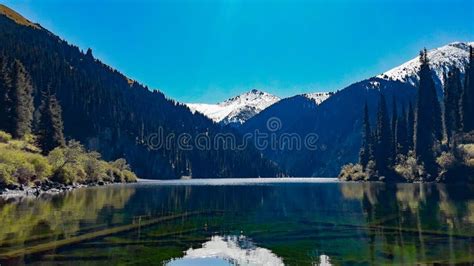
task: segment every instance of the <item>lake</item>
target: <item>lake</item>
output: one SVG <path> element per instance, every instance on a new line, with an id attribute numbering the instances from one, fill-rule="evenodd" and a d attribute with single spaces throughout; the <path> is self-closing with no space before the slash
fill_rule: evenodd
<path id="1" fill-rule="evenodd" d="M 59 195 L 43 195 L 38 199 L 0 199 L 0 265 L 33 264 L 37 265 L 66 264 L 110 265 L 119 264 L 211 265 L 289 265 L 396 264 L 411 265 L 417 263 L 429 264 L 440 263 L 472 264 L 474 260 L 474 186 L 468 185 L 359 183 L 340 183 L 332 179 L 270 179 L 232 179 L 228 180 L 205 180 L 141 182 L 137 184 L 83 188 Z"/>

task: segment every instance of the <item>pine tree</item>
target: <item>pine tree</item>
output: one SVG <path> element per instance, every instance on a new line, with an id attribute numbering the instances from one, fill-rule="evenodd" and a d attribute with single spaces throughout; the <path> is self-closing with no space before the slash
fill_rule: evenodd
<path id="1" fill-rule="evenodd" d="M 470 47 L 469 56 L 469 62 L 466 68 L 465 76 L 464 89 L 462 95 L 462 106 L 461 108 L 462 112 L 463 132 L 469 132 L 474 130 L 474 54 L 473 47 Z"/>
<path id="2" fill-rule="evenodd" d="M 396 135 L 397 145 L 396 154 L 400 154 L 405 155 L 408 153 L 409 142 L 408 139 L 407 118 L 405 110 L 403 108 L 401 116 L 398 118 L 396 126 Z"/>
<path id="3" fill-rule="evenodd" d="M 444 76 L 444 102 L 445 110 L 444 114 L 445 128 L 448 144 L 449 145 L 453 135 L 461 130 L 461 119 L 460 106 L 462 89 L 460 75 L 460 70 L 455 67 L 452 71 L 448 72 L 448 76 Z"/>
<path id="4" fill-rule="evenodd" d="M 12 72 L 13 86 L 13 91 L 12 95 L 13 107 L 11 114 L 13 118 L 13 126 L 14 126 L 12 134 L 15 138 L 22 138 L 27 134 L 31 133 L 31 129 L 34 109 L 33 102 L 33 87 L 32 87 L 29 75 L 20 61 L 14 60 Z"/>
<path id="5" fill-rule="evenodd" d="M 21 138 L 27 134 L 31 133 L 31 128 L 34 108 L 33 101 L 33 90 L 29 75 L 20 61 L 16 60 L 12 60 L 2 55 L 0 58 L 0 129 L 4 130 L 12 134 L 16 138 Z"/>
<path id="6" fill-rule="evenodd" d="M 395 97 L 393 97 L 393 101 L 391 125 L 391 149 L 392 147 L 391 155 L 391 159 L 392 163 L 394 163 L 396 159 L 397 153 L 397 136 L 396 132 L 397 120 L 398 113 L 396 101 Z"/>
<path id="7" fill-rule="evenodd" d="M 362 146 L 359 155 L 359 162 L 362 166 L 364 170 L 365 169 L 368 163 L 372 159 L 372 133 L 370 125 L 368 106 L 366 102 L 365 104 L 364 110 L 363 131 L 363 135 Z"/>
<path id="8" fill-rule="evenodd" d="M 13 83 L 11 79 L 11 65 L 8 61 L 8 58 L 3 55 L 0 55 L 0 130 L 2 130 L 11 133 L 13 132 L 13 119 L 12 115 L 13 105 L 12 99 L 13 87 Z"/>
<path id="9" fill-rule="evenodd" d="M 408 150 L 414 150 L 414 141 L 415 121 L 415 116 L 413 107 L 411 102 L 410 101 L 409 106 L 407 120 L 407 144 Z"/>
<path id="10" fill-rule="evenodd" d="M 434 145 L 438 137 L 438 124 L 437 111 L 440 110 L 438 102 L 438 108 L 436 107 L 437 99 L 435 87 L 432 77 L 426 50 L 426 49 L 420 53 L 420 68 L 418 72 L 419 79 L 419 85 L 417 99 L 415 131 L 415 153 L 419 162 L 423 164 L 427 172 L 433 177 L 436 173 L 436 169 Z"/>
<path id="11" fill-rule="evenodd" d="M 63 124 L 60 104 L 59 103 L 54 95 L 50 94 L 49 89 L 44 95 L 40 107 L 40 120 L 38 124 L 38 142 L 44 154 L 48 154 L 50 151 L 59 146 L 64 146 L 65 142 L 63 132 Z"/>
<path id="12" fill-rule="evenodd" d="M 434 122 L 433 127 L 434 125 L 434 132 L 435 140 L 439 143 L 441 143 L 443 139 L 444 135 L 441 106 L 435 90 L 434 96 L 436 96 L 432 98 L 433 113 L 432 111 Z"/>
<path id="13" fill-rule="evenodd" d="M 380 176 L 387 175 L 390 164 L 391 150 L 391 133 L 385 97 L 381 93 L 377 116 L 376 139 L 375 155 L 376 167 L 378 171 Z"/>

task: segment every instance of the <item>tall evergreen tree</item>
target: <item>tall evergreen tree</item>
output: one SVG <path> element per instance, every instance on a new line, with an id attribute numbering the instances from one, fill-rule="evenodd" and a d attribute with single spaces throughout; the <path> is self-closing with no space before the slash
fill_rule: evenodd
<path id="1" fill-rule="evenodd" d="M 391 150 L 391 132 L 385 97 L 381 93 L 377 117 L 376 136 L 375 159 L 376 163 L 376 167 L 378 171 L 380 176 L 387 175 L 390 164 Z"/>
<path id="2" fill-rule="evenodd" d="M 438 137 L 437 135 L 438 125 L 436 125 L 439 107 L 439 102 L 438 104 L 438 108 L 436 107 L 437 99 L 434 81 L 433 82 L 426 49 L 420 53 L 420 68 L 418 72 L 419 79 L 419 85 L 417 99 L 415 131 L 415 153 L 420 163 L 423 163 L 427 172 L 428 172 L 433 178 L 436 172 L 435 153 L 434 149 L 435 143 Z"/>
<path id="3" fill-rule="evenodd" d="M 33 100 L 33 87 L 32 87 L 29 75 L 20 61 L 14 59 L 12 72 L 13 88 L 12 98 L 13 104 L 13 108 L 11 114 L 13 118 L 13 126 L 14 126 L 12 134 L 15 138 L 21 138 L 27 134 L 31 133 L 31 129 L 34 109 Z"/>
<path id="4" fill-rule="evenodd" d="M 362 166 L 364 170 L 365 169 L 368 163 L 372 159 L 372 133 L 370 125 L 368 106 L 366 102 L 365 104 L 364 109 L 363 131 L 363 135 L 362 146 L 359 155 L 359 162 Z"/>
<path id="5" fill-rule="evenodd" d="M 392 163 L 395 162 L 397 154 L 397 137 L 396 130 L 398 113 L 396 100 L 394 96 L 393 98 L 392 105 L 393 103 L 392 110 L 391 129 L 391 134 L 392 140 L 391 138 L 392 143 L 391 144 L 392 151 L 391 157 Z"/>
<path id="6" fill-rule="evenodd" d="M 48 154 L 50 151 L 59 146 L 63 146 L 65 143 L 63 132 L 63 124 L 60 104 L 59 103 L 54 95 L 50 94 L 49 89 L 44 95 L 40 107 L 40 120 L 38 124 L 38 142 L 44 154 Z"/>
<path id="7" fill-rule="evenodd" d="M 22 63 L 18 60 L 12 60 L 2 55 L 0 58 L 0 129 L 4 130 L 10 133 L 16 138 L 20 138 L 31 132 L 31 128 L 34 108 L 33 101 L 33 90 L 29 75 Z"/>
<path id="8" fill-rule="evenodd" d="M 474 130 L 474 54 L 473 47 L 470 47 L 469 56 L 469 62 L 466 67 L 465 76 L 464 89 L 462 95 L 462 112 L 463 132 L 469 132 Z"/>
<path id="9" fill-rule="evenodd" d="M 13 132 L 13 118 L 12 114 L 13 106 L 12 96 L 13 90 L 13 83 L 11 79 L 11 65 L 8 61 L 7 57 L 3 55 L 0 55 L 0 130 L 2 130 L 11 133 Z"/>
<path id="10" fill-rule="evenodd" d="M 434 125 L 433 123 L 434 128 L 434 132 L 435 140 L 440 143 L 442 142 L 444 135 L 443 123 L 442 116 L 441 106 L 435 90 L 435 97 L 433 97 L 432 102 L 433 109 L 433 113 Z"/>
<path id="11" fill-rule="evenodd" d="M 460 105 L 461 99 L 462 88 L 460 76 L 460 70 L 456 67 L 451 71 L 449 71 L 447 76 L 444 76 L 444 103 L 445 109 L 444 116 L 445 128 L 448 144 L 449 145 L 452 137 L 455 133 L 460 131 L 462 126 L 461 121 Z"/>
<path id="12" fill-rule="evenodd" d="M 396 126 L 396 135 L 397 145 L 396 154 L 400 154 L 405 155 L 408 153 L 408 149 L 409 145 L 408 137 L 407 118 L 405 109 L 403 109 L 402 112 L 401 116 L 398 118 Z"/>
<path id="13" fill-rule="evenodd" d="M 410 101 L 409 106 L 407 120 L 407 140 L 408 150 L 414 150 L 414 146 L 415 118 L 414 110 L 411 102 Z"/>

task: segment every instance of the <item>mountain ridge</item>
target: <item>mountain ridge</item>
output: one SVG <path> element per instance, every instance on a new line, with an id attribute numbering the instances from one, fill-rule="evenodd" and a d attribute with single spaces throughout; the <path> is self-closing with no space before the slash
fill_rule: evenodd
<path id="1" fill-rule="evenodd" d="M 458 41 L 456 42 L 452 42 L 446 45 L 428 50 L 428 57 L 433 75 L 434 81 L 437 87 L 438 91 L 442 91 L 443 79 L 443 74 L 451 70 L 454 66 L 460 69 L 461 73 L 465 71 L 464 67 L 468 62 L 468 58 L 469 46 L 474 46 L 474 42 L 462 42 Z M 397 80 L 409 83 L 414 86 L 417 84 L 419 79 L 416 72 L 420 65 L 418 57 L 412 59 L 377 76 L 376 77 L 389 80 Z"/>
<path id="2" fill-rule="evenodd" d="M 186 105 L 194 112 L 199 112 L 205 115 L 217 123 L 228 124 L 233 124 L 237 125 L 242 124 L 250 118 L 264 109 L 280 100 L 280 98 L 269 93 L 255 89 L 252 90 L 225 100 L 216 104 L 211 104 L 187 103 Z"/>
<path id="3" fill-rule="evenodd" d="M 32 22 L 27 19 L 20 14 L 6 6 L 2 4 L 0 4 L 0 14 L 5 16 L 16 22 L 17 24 L 32 27 L 38 29 L 43 29 L 40 25 Z"/>
<path id="4" fill-rule="evenodd" d="M 259 113 L 276 103 L 282 100 L 282 98 L 257 89 L 252 89 L 252 90 L 230 98 L 216 104 L 187 103 L 186 105 L 194 112 L 200 112 L 216 122 L 226 125 L 240 126 Z M 326 100 L 333 95 L 333 92 L 316 92 L 312 93 L 299 94 L 313 101 L 318 105 Z M 293 96 L 286 98 L 292 98 Z"/>

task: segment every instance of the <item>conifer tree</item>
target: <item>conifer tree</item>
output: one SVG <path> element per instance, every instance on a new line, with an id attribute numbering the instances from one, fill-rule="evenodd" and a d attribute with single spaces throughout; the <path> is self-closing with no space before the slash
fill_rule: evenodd
<path id="1" fill-rule="evenodd" d="M 44 154 L 48 154 L 50 151 L 59 146 L 64 146 L 65 142 L 63 132 L 63 124 L 60 104 L 59 103 L 54 95 L 50 95 L 49 89 L 44 95 L 39 109 L 40 113 L 40 120 L 38 124 L 38 142 Z"/>
<path id="2" fill-rule="evenodd" d="M 391 146 L 392 150 L 391 153 L 391 158 L 392 162 L 395 162 L 397 154 L 397 136 L 396 132 L 397 120 L 398 113 L 396 101 L 395 97 L 393 97 L 392 115 L 391 124 Z"/>
<path id="3" fill-rule="evenodd" d="M 376 136 L 375 159 L 376 163 L 376 167 L 378 171 L 380 176 L 387 175 L 390 164 L 391 150 L 391 133 L 386 103 L 385 97 L 381 93 L 377 117 Z"/>
<path id="4" fill-rule="evenodd" d="M 463 132 L 469 132 L 474 130 L 474 54 L 473 47 L 470 47 L 469 56 L 469 62 L 466 68 L 465 76 L 464 89 L 462 95 L 462 112 Z"/>
<path id="5" fill-rule="evenodd" d="M 364 170 L 365 169 L 368 163 L 372 159 L 372 133 L 370 125 L 369 116 L 368 106 L 366 102 L 364 108 L 363 133 L 363 135 L 362 146 L 359 155 L 359 162 L 362 166 Z"/>
<path id="6" fill-rule="evenodd" d="M 407 118 L 405 110 L 403 108 L 401 116 L 398 118 L 396 126 L 396 135 L 397 145 L 396 154 L 400 154 L 405 155 L 408 153 L 408 149 L 409 143 L 408 139 Z"/>
<path id="7" fill-rule="evenodd" d="M 34 109 L 33 102 L 33 87 L 32 87 L 29 75 L 20 61 L 14 59 L 12 72 L 13 88 L 12 98 L 13 106 L 11 114 L 13 119 L 13 128 L 12 135 L 16 138 L 21 138 L 27 134 L 31 133 L 31 129 Z"/>
<path id="8" fill-rule="evenodd" d="M 415 153 L 419 162 L 423 164 L 427 172 L 428 172 L 433 178 L 436 172 L 435 153 L 434 148 L 435 142 L 438 138 L 437 133 L 438 129 L 437 112 L 440 108 L 438 102 L 438 108 L 436 107 L 437 99 L 435 87 L 432 77 L 426 50 L 425 48 L 420 54 L 420 68 L 418 72 L 419 79 L 419 85 L 417 99 L 415 131 Z"/>
<path id="9" fill-rule="evenodd" d="M 434 125 L 434 132 L 435 140 L 439 143 L 441 143 L 443 139 L 444 135 L 444 131 L 443 126 L 441 106 L 435 90 L 434 96 L 432 100 L 433 112 L 433 116 L 434 122 L 433 127 Z"/>
<path id="10" fill-rule="evenodd" d="M 413 107 L 411 102 L 410 101 L 409 106 L 407 120 L 407 144 L 408 150 L 414 150 L 414 141 L 415 121 L 415 116 Z"/>
<path id="11" fill-rule="evenodd" d="M 0 55 L 0 129 L 10 133 L 14 132 L 13 131 L 13 121 L 12 116 L 13 104 L 12 99 L 13 87 L 13 83 L 11 79 L 10 66 L 8 59 L 4 55 Z"/>
<path id="12" fill-rule="evenodd" d="M 460 70 L 455 67 L 452 71 L 448 72 L 448 76 L 444 76 L 444 102 L 445 110 L 444 114 L 445 128 L 447 139 L 449 144 L 452 137 L 455 133 L 460 131 L 462 126 L 461 123 L 461 119 L 460 106 L 462 89 L 460 75 Z"/>
<path id="13" fill-rule="evenodd" d="M 20 61 L 16 60 L 12 60 L 2 55 L 0 58 L 0 129 L 4 130 L 12 134 L 16 138 L 21 138 L 31 132 L 31 128 L 34 108 L 33 103 L 33 90 L 29 75 Z"/>

